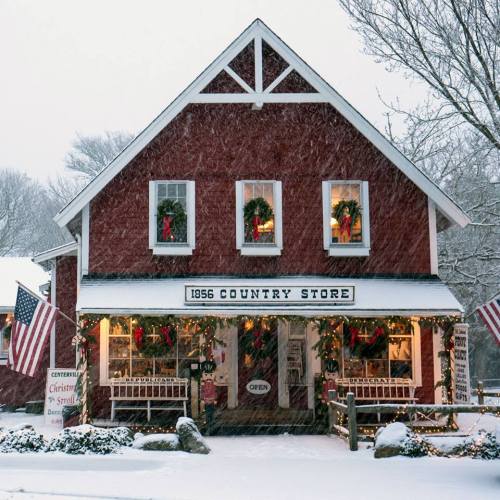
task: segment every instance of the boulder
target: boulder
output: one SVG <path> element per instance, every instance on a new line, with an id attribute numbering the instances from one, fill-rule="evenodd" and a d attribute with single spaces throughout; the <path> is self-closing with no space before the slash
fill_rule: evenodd
<path id="1" fill-rule="evenodd" d="M 389 424 L 385 427 L 378 430 L 375 437 L 375 447 L 374 458 L 385 458 L 400 455 L 410 435 L 409 429 L 403 424 L 399 422 Z"/>
<path id="2" fill-rule="evenodd" d="M 176 430 L 179 437 L 180 443 L 183 450 L 191 453 L 204 454 L 210 453 L 210 449 L 202 436 L 193 420 L 187 417 L 180 417 L 177 422 L 176 426 Z"/>
<path id="3" fill-rule="evenodd" d="M 168 434 L 157 434 L 143 435 L 136 437 L 132 445 L 133 448 L 144 450 L 165 451 L 177 451 L 181 450 L 181 446 L 179 438 L 176 434 L 166 433 Z"/>

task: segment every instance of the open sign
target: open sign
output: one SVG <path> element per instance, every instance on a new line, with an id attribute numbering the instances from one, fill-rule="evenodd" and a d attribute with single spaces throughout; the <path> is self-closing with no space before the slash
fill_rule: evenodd
<path id="1" fill-rule="evenodd" d="M 249 382 L 248 382 L 246 386 L 246 390 L 250 393 L 256 395 L 260 395 L 265 394 L 269 392 L 271 388 L 271 384 L 268 382 L 264 380 L 253 380 Z"/>

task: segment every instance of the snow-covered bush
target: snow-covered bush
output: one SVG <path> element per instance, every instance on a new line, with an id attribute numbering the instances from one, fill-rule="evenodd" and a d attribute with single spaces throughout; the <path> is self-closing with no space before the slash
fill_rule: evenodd
<path id="1" fill-rule="evenodd" d="M 466 439 L 462 447 L 460 447 L 457 451 L 458 456 L 464 456 L 491 460 L 492 459 L 500 459 L 500 445 L 494 433 L 483 431 L 485 430 L 480 430 L 477 434 Z"/>
<path id="2" fill-rule="evenodd" d="M 132 442 L 131 432 L 126 428 L 104 429 L 99 428 L 89 425 L 81 425 L 79 426 L 67 428 L 62 431 L 50 441 L 46 451 L 60 451 L 71 454 L 84 454 L 88 453 L 103 454 L 115 453 L 120 447 L 130 445 Z"/>
<path id="3" fill-rule="evenodd" d="M 430 455 L 435 455 L 439 454 L 438 450 L 427 440 L 421 435 L 410 432 L 405 440 L 403 441 L 400 453 L 401 455 L 411 457 L 420 457 Z"/>
<path id="4" fill-rule="evenodd" d="M 132 445 L 133 448 L 145 450 L 166 451 L 174 451 L 181 450 L 180 440 L 177 434 L 168 433 L 166 434 L 155 434 L 135 436 L 135 439 Z"/>
<path id="5" fill-rule="evenodd" d="M 0 431 L 0 453 L 7 453 L 16 452 L 23 453 L 44 451 L 46 444 L 42 435 L 35 431 L 31 425 L 27 424 L 21 424 L 6 430 Z"/>

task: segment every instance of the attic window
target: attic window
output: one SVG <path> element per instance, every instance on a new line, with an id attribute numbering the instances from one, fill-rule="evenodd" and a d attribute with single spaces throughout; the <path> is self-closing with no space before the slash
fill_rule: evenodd
<path id="1" fill-rule="evenodd" d="M 368 181 L 324 181 L 323 186 L 323 213 L 324 235 L 324 245 L 330 256 L 368 256 L 370 249 L 369 212 Z"/>
<path id="2" fill-rule="evenodd" d="M 191 255 L 194 248 L 195 232 L 195 190 L 193 181 L 170 181 L 151 181 L 149 187 L 149 247 L 153 250 L 153 254 L 164 255 Z"/>

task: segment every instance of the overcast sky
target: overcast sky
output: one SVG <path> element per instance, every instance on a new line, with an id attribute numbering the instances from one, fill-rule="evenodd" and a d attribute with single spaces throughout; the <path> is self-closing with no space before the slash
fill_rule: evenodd
<path id="1" fill-rule="evenodd" d="M 214 58 L 256 18 L 260 18 L 374 124 L 382 128 L 384 107 L 378 98 L 378 91 L 388 101 L 398 98 L 409 107 L 423 97 L 423 92 L 397 74 L 390 73 L 363 53 L 360 38 L 349 26 L 349 20 L 334 0 L 206 0 L 152 1 L 102 0 L 20 1 L 0 0 L 0 167 L 16 168 L 42 180 L 63 171 L 64 156 L 76 134 L 98 134 L 108 130 L 140 131 L 188 85 Z"/>

